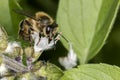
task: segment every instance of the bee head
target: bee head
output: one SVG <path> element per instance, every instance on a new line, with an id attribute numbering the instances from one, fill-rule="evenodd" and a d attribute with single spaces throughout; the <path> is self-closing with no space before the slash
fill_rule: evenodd
<path id="1" fill-rule="evenodd" d="M 55 34 L 56 33 L 56 29 L 58 26 L 55 22 L 52 24 L 47 26 L 45 30 L 46 35 L 47 33 L 47 38 L 48 36 L 51 40 L 52 38 Z"/>

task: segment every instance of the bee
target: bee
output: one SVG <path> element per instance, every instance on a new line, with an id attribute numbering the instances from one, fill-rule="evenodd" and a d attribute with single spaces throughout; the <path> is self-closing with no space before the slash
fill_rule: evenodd
<path id="1" fill-rule="evenodd" d="M 51 41 L 56 34 L 57 32 L 57 28 L 58 26 L 51 16 L 50 17 L 47 13 L 43 12 L 39 12 L 35 13 L 35 15 L 34 16 L 28 15 L 30 14 L 23 12 L 25 11 L 22 11 L 18 10 L 20 11 L 16 10 L 14 11 L 18 13 L 26 16 L 26 18 L 20 22 L 19 27 L 19 33 L 18 31 L 19 37 L 20 37 L 24 40 L 26 41 L 30 41 L 31 44 L 33 42 L 33 38 L 32 38 L 31 34 L 35 34 L 33 33 L 35 32 L 39 33 L 39 38 L 40 38 L 41 38 L 41 36 L 47 37 L 49 39 L 49 43 Z M 39 39 L 39 41 L 38 42 L 41 40 Z"/>

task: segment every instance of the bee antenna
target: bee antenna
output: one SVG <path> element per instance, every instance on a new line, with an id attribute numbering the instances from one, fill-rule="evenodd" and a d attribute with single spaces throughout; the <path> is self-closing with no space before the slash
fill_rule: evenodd
<path id="1" fill-rule="evenodd" d="M 71 43 L 70 42 L 66 37 L 65 39 L 65 35 L 64 37 L 61 33 L 58 33 L 67 43 Z"/>

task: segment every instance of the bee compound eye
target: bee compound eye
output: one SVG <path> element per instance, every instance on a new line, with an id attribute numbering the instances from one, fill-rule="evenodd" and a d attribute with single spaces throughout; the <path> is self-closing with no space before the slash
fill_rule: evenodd
<path id="1" fill-rule="evenodd" d="M 47 28 L 46 26 L 46 33 L 49 34 L 51 30 L 52 29 L 48 26 Z"/>

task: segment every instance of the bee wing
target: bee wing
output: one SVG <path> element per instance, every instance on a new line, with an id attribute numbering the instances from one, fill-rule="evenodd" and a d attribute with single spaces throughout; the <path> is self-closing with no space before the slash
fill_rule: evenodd
<path id="1" fill-rule="evenodd" d="M 25 16 L 33 19 L 36 20 L 33 16 L 30 11 L 28 11 L 17 9 L 13 9 L 13 11 L 21 15 L 24 15 Z"/>

